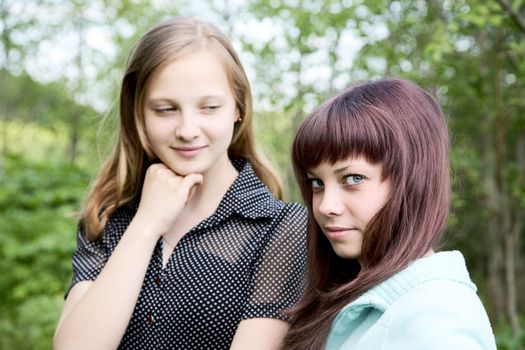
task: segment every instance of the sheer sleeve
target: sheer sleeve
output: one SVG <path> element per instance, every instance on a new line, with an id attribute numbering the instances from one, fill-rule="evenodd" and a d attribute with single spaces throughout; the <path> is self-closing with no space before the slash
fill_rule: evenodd
<path id="1" fill-rule="evenodd" d="M 73 286 L 80 281 L 89 280 L 95 280 L 105 265 L 108 258 L 102 239 L 95 241 L 89 241 L 86 236 L 84 230 L 80 229 L 77 232 L 77 245 L 72 258 L 73 272 L 73 277 L 68 290 L 65 295 L 66 297 Z"/>
<path id="2" fill-rule="evenodd" d="M 268 235 L 268 240 L 262 253 L 256 262 L 251 294 L 243 314 L 243 319 L 263 317 L 290 320 L 285 313 L 285 309 L 293 307 L 301 297 L 304 287 L 306 264 L 306 231 L 307 213 L 304 207 L 297 204 L 287 204 L 281 211 L 271 231 Z"/>
<path id="3" fill-rule="evenodd" d="M 85 233 L 82 228 L 77 231 L 77 245 L 72 258 L 73 272 L 73 278 L 66 294 L 66 298 L 70 290 L 76 283 L 86 280 L 95 280 L 101 272 L 113 250 L 124 232 L 132 217 L 132 213 L 126 208 L 119 208 L 110 218 L 102 234 L 101 238 L 95 241 L 89 241 Z"/>

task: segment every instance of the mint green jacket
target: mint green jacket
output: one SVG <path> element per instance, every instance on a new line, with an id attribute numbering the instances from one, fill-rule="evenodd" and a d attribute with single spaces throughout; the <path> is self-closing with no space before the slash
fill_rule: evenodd
<path id="1" fill-rule="evenodd" d="M 333 323 L 327 342 L 326 349 L 371 350 L 453 350 L 496 349 L 494 336 L 485 310 L 476 293 L 476 287 L 470 279 L 462 254 L 458 251 L 437 253 L 417 260 L 403 270 L 368 291 L 340 311 Z"/>

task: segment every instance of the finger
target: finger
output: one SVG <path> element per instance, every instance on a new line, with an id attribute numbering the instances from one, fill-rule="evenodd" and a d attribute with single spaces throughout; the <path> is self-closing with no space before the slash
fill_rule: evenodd
<path id="1" fill-rule="evenodd" d="M 165 164 L 161 163 L 154 163 L 148 167 L 148 171 L 153 172 L 163 169 L 167 169 L 167 166 Z"/>
<path id="2" fill-rule="evenodd" d="M 198 174 L 190 174 L 185 177 L 182 180 L 179 185 L 179 188 L 182 193 L 189 199 L 192 189 L 196 186 L 201 184 L 203 180 L 202 175 Z"/>
<path id="3" fill-rule="evenodd" d="M 157 163 L 158 164 L 153 164 L 149 166 L 146 172 L 145 177 L 145 182 L 148 182 L 155 178 L 162 178 L 161 172 L 165 172 L 165 167 L 163 164 Z"/>
<path id="4" fill-rule="evenodd" d="M 195 192 L 198 185 L 200 185 L 200 183 L 198 184 L 196 184 L 191 187 L 189 192 L 187 201 L 191 200 L 191 199 L 193 196 Z"/>

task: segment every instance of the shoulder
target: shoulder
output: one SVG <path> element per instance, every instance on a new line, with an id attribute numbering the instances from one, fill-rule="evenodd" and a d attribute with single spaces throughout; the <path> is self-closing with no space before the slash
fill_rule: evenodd
<path id="1" fill-rule="evenodd" d="M 257 241 L 261 243 L 262 251 L 266 252 L 265 256 L 271 255 L 280 256 L 284 254 L 291 256 L 295 254 L 302 256 L 306 256 L 307 216 L 306 210 L 302 205 L 295 203 L 286 203 L 275 199 L 273 207 L 264 218 L 254 221 L 258 227 L 256 237 Z"/>
<path id="2" fill-rule="evenodd" d="M 407 344 L 407 339 L 411 339 L 410 343 L 414 344 L 414 348 L 418 348 L 417 344 L 429 350 L 428 344 L 432 344 L 432 349 L 454 348 L 469 349 L 495 349 L 493 333 L 485 310 L 474 289 L 469 285 L 446 279 L 436 279 L 419 284 L 408 292 L 387 310 L 380 321 L 387 330 L 386 344 Z"/>
<path id="3" fill-rule="evenodd" d="M 289 230 L 302 231 L 306 232 L 306 227 L 308 218 L 308 214 L 307 210 L 303 205 L 296 203 L 286 203 L 277 199 L 276 201 L 275 209 L 273 217 L 274 224 L 282 230 Z"/>
<path id="4" fill-rule="evenodd" d="M 468 285 L 456 281 L 441 279 L 437 279 L 424 282 L 416 286 L 399 299 L 393 307 L 399 313 L 398 317 L 411 317 L 410 312 L 415 312 L 420 313 L 426 309 L 429 315 L 436 315 L 436 321 L 442 317 L 446 318 L 451 317 L 459 317 L 463 319 L 477 319 L 482 315 L 486 315 L 485 311 L 481 302 L 475 291 Z"/>
<path id="5" fill-rule="evenodd" d="M 239 213 L 247 217 L 256 218 L 271 218 L 280 220 L 283 218 L 307 218 L 307 210 L 301 205 L 297 203 L 287 203 L 277 198 L 256 174 L 250 162 L 243 158 L 233 160 L 234 167 L 239 171 L 239 175 L 226 194 L 228 201 L 235 202 L 235 206 L 238 206 Z"/>
<path id="6" fill-rule="evenodd" d="M 306 208 L 302 205 L 298 203 L 287 203 L 280 201 L 279 201 L 281 205 L 282 209 L 280 211 L 283 216 L 290 217 L 295 217 L 306 220 L 308 216 L 308 213 Z"/>

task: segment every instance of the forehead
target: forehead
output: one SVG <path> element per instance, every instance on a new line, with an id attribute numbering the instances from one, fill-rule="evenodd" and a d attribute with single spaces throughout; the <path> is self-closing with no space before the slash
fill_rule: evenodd
<path id="1" fill-rule="evenodd" d="M 167 63 L 160 67 L 154 78 L 161 80 L 163 76 L 174 75 L 179 77 L 177 80 L 183 79 L 189 76 L 193 76 L 197 78 L 203 76 L 207 76 L 213 78 L 221 78 L 226 79 L 227 75 L 223 63 L 216 54 L 207 49 L 201 49 L 203 50 L 192 51 L 167 62 Z"/>
<path id="2" fill-rule="evenodd" d="M 148 87 L 147 92 L 149 98 L 163 98 L 165 94 L 182 93 L 202 93 L 206 95 L 212 95 L 223 94 L 231 91 L 230 82 L 224 65 L 222 61 L 214 52 L 207 49 L 200 49 L 196 51 L 192 51 L 174 59 L 161 66 L 151 80 Z"/>

